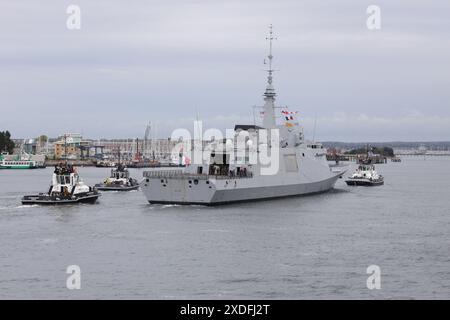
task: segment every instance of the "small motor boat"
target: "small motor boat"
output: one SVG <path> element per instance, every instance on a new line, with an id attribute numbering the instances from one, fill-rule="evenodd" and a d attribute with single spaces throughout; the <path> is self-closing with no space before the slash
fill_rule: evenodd
<path id="1" fill-rule="evenodd" d="M 33 204 L 46 205 L 73 204 L 80 203 L 95 203 L 101 194 L 94 188 L 84 184 L 73 166 L 66 164 L 62 164 L 55 167 L 50 188 L 48 192 L 31 195 L 25 195 L 22 199 L 22 204 L 27 205 L 35 205 Z"/>
<path id="2" fill-rule="evenodd" d="M 376 172 L 374 165 L 368 164 L 360 164 L 354 174 L 346 180 L 347 185 L 352 186 L 378 186 L 384 184 L 384 177 Z"/>
<path id="3" fill-rule="evenodd" d="M 139 184 L 137 180 L 130 177 L 129 172 L 125 167 L 119 164 L 117 168 L 111 170 L 111 174 L 109 178 L 105 179 L 103 183 L 95 185 L 95 188 L 101 191 L 127 191 L 136 190 L 139 188 Z"/>

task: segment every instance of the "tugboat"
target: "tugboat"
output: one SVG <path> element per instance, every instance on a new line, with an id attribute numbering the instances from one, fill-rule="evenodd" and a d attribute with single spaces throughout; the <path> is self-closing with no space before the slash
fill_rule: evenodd
<path id="1" fill-rule="evenodd" d="M 352 186 L 378 186 L 384 184 L 384 177 L 378 174 L 375 170 L 375 166 L 371 164 L 360 164 L 354 174 L 346 180 L 347 185 Z"/>
<path id="2" fill-rule="evenodd" d="M 55 166 L 55 170 L 53 174 L 52 182 L 49 191 L 46 193 L 41 193 L 34 195 L 25 195 L 22 199 L 22 204 L 29 205 L 37 204 L 40 205 L 55 205 L 66 204 L 89 203 L 95 203 L 98 198 L 101 194 L 95 189 L 83 183 L 74 167 L 66 163 Z"/>
<path id="3" fill-rule="evenodd" d="M 111 174 L 109 178 L 105 179 L 104 183 L 95 185 L 95 188 L 101 191 L 127 191 L 136 190 L 139 188 L 139 184 L 136 179 L 130 178 L 129 171 L 120 163 L 116 169 L 111 169 Z"/>

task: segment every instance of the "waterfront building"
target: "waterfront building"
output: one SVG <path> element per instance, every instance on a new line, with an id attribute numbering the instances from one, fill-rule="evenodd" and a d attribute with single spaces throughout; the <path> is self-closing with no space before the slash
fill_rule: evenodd
<path id="1" fill-rule="evenodd" d="M 83 140 L 82 135 L 75 133 L 68 133 L 59 137 L 58 140 L 54 144 L 54 153 L 55 159 L 76 159 L 80 158 L 82 149 L 89 146 L 92 142 L 88 140 Z"/>

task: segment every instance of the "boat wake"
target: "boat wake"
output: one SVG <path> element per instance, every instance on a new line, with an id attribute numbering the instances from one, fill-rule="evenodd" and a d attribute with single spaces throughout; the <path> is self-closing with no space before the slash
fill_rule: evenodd
<path id="1" fill-rule="evenodd" d="M 230 233 L 230 230 L 222 229 L 207 229 L 205 230 L 201 230 L 204 232 L 219 233 Z"/>
<path id="2" fill-rule="evenodd" d="M 177 207 L 181 207 L 181 205 L 175 204 L 169 204 L 165 205 L 162 205 L 161 208 L 164 209 Z"/>
<path id="3" fill-rule="evenodd" d="M 13 208 L 17 209 L 30 208 L 36 207 L 39 207 L 39 205 L 35 204 L 31 204 L 33 205 L 20 205 Z"/>

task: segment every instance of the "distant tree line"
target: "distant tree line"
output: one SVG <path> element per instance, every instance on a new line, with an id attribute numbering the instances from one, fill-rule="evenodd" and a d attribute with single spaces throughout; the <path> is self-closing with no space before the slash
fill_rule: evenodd
<path id="1" fill-rule="evenodd" d="M 4 152 L 13 153 L 13 152 L 15 145 L 13 141 L 11 139 L 11 135 L 9 131 L 0 131 L 0 152 Z"/>
<path id="2" fill-rule="evenodd" d="M 387 147 L 372 147 L 368 150 L 371 151 L 375 154 L 379 154 L 386 157 L 393 157 L 395 156 L 393 148 Z M 361 148 L 355 149 L 354 149 L 344 153 L 348 154 L 364 154 L 368 151 L 366 147 Z"/>

